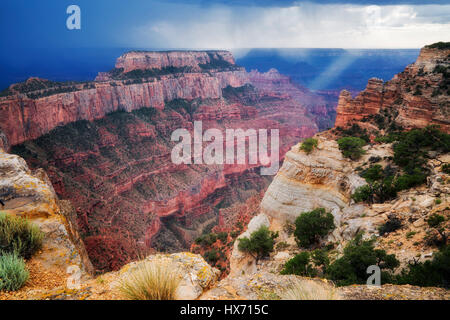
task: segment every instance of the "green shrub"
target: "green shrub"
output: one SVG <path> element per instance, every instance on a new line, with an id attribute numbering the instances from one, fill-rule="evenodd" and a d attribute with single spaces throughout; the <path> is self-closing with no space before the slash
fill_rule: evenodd
<path id="1" fill-rule="evenodd" d="M 344 157 L 349 158 L 353 160 L 356 160 L 360 158 L 365 152 L 362 148 L 365 144 L 366 146 L 366 141 L 360 138 L 354 137 L 343 137 L 345 138 L 341 138 L 337 141 L 340 149 Z"/>
<path id="2" fill-rule="evenodd" d="M 239 239 L 238 249 L 243 252 L 249 253 L 257 260 L 267 256 L 273 251 L 275 239 L 278 237 L 278 234 L 270 231 L 266 226 L 263 226 L 251 234 L 250 238 L 246 237 Z"/>
<path id="3" fill-rule="evenodd" d="M 443 172 L 447 174 L 450 174 L 450 164 L 447 163 L 443 165 L 441 169 L 442 171 Z"/>
<path id="4" fill-rule="evenodd" d="M 217 235 L 213 233 L 209 233 L 201 236 L 195 239 L 195 243 L 198 244 L 207 245 L 205 246 L 210 246 L 216 242 L 217 240 Z"/>
<path id="5" fill-rule="evenodd" d="M 408 239 L 412 238 L 416 233 L 417 235 L 417 232 L 413 231 L 409 231 L 411 232 L 407 232 L 406 237 Z"/>
<path id="6" fill-rule="evenodd" d="M 316 273 L 310 261 L 310 254 L 307 252 L 302 252 L 298 254 L 293 258 L 286 262 L 282 271 L 281 272 L 282 275 L 292 274 L 304 276 L 308 276 L 312 277 L 316 275 Z"/>
<path id="7" fill-rule="evenodd" d="M 224 232 L 220 232 L 217 234 L 217 238 L 224 244 L 228 243 L 227 242 L 228 237 L 228 233 Z"/>
<path id="8" fill-rule="evenodd" d="M 354 202 L 362 202 L 366 201 L 372 203 L 373 201 L 373 193 L 372 188 L 368 185 L 364 185 L 362 186 L 357 188 L 351 197 L 356 201 Z"/>
<path id="9" fill-rule="evenodd" d="M 300 147 L 300 149 L 304 151 L 309 154 L 311 152 L 316 148 L 318 144 L 318 140 L 313 138 L 308 138 L 304 140 Z"/>
<path id="10" fill-rule="evenodd" d="M 385 250 L 375 249 L 374 246 L 375 239 L 367 240 L 362 240 L 362 233 L 360 233 L 351 241 L 350 241 L 344 249 L 343 256 L 334 261 L 328 268 L 327 273 L 327 277 L 336 282 L 337 285 L 365 284 L 369 275 L 366 272 L 368 267 L 372 265 L 378 265 L 381 270 L 394 270 L 395 268 L 399 266 L 399 262 L 394 255 L 388 255 Z M 391 281 L 391 276 L 388 272 L 384 271 L 382 273 L 382 282 Z"/>
<path id="11" fill-rule="evenodd" d="M 398 177 L 395 182 L 395 187 L 396 191 L 407 190 L 413 187 L 418 186 L 422 184 L 427 181 L 426 180 L 427 174 L 423 171 L 420 170 L 422 169 L 415 168 L 412 174 L 405 174 Z"/>
<path id="12" fill-rule="evenodd" d="M 379 229 L 379 233 L 382 237 L 385 234 L 393 232 L 401 228 L 402 225 L 401 220 L 396 217 L 392 215 L 390 215 L 389 214 L 388 219 Z"/>
<path id="13" fill-rule="evenodd" d="M 450 42 L 439 42 L 429 45 L 425 46 L 428 48 L 433 48 L 443 50 L 450 49 Z"/>
<path id="14" fill-rule="evenodd" d="M 366 129 L 361 128 L 358 124 L 354 123 L 352 126 L 346 129 L 338 127 L 336 128 L 339 132 L 342 137 L 357 137 L 362 139 L 368 142 L 370 141 L 368 133 Z"/>
<path id="15" fill-rule="evenodd" d="M 397 191 L 394 184 L 394 180 L 393 176 L 388 176 L 379 181 L 372 181 L 367 185 L 362 186 L 357 188 L 352 196 L 355 202 L 361 202 L 365 201 L 369 203 L 373 203 L 375 202 L 382 203 L 388 200 L 395 198 L 397 195 Z"/>
<path id="16" fill-rule="evenodd" d="M 210 250 L 212 251 L 206 252 L 205 257 L 205 259 L 209 262 L 213 263 L 217 262 L 219 258 L 216 250 L 214 249 Z"/>
<path id="17" fill-rule="evenodd" d="M 25 284 L 29 277 L 29 273 L 26 268 L 24 260 L 15 253 L 5 253 L 0 256 L 0 291 L 17 291 Z"/>
<path id="18" fill-rule="evenodd" d="M 383 178 L 383 169 L 381 165 L 377 164 L 372 166 L 371 166 L 367 169 L 363 171 L 360 175 L 368 182 L 372 182 L 377 181 Z"/>
<path id="19" fill-rule="evenodd" d="M 445 217 L 441 215 L 435 213 L 431 215 L 426 221 L 431 228 L 437 228 L 439 227 L 441 223 L 445 221 Z"/>
<path id="20" fill-rule="evenodd" d="M 401 284 L 407 284 L 421 286 L 438 286 L 448 288 L 450 288 L 450 247 L 448 244 L 438 252 L 431 261 L 429 260 L 422 263 L 416 262 L 412 263 L 399 274 L 396 278 L 396 283 Z"/>
<path id="21" fill-rule="evenodd" d="M 414 129 L 402 135 L 398 142 L 395 143 L 393 147 L 394 151 L 394 162 L 405 170 L 407 174 L 412 174 L 415 169 L 422 169 L 422 166 L 425 164 L 428 150 L 432 150 L 446 152 L 450 152 L 450 135 L 439 130 L 437 126 L 430 126 L 423 129 Z"/>
<path id="22" fill-rule="evenodd" d="M 326 250 L 322 249 L 317 249 L 313 251 L 312 250 L 311 256 L 312 260 L 317 267 L 322 267 L 323 274 L 324 273 L 325 273 L 329 265 L 330 261 Z"/>
<path id="23" fill-rule="evenodd" d="M 334 219 L 333 214 L 326 212 L 324 208 L 318 208 L 310 212 L 303 213 L 296 219 L 295 224 L 296 228 L 294 234 L 294 235 L 299 246 L 304 247 L 308 247 L 313 244 L 317 243 L 322 237 L 326 236 L 329 232 L 335 228 Z"/>
<path id="24" fill-rule="evenodd" d="M 27 220 L 23 218 L 11 216 L 4 213 L 0 213 L 0 252 L 11 253 L 15 252 L 20 256 L 26 259 L 28 259 L 37 251 L 41 248 L 44 235 L 37 226 L 31 223 Z"/>

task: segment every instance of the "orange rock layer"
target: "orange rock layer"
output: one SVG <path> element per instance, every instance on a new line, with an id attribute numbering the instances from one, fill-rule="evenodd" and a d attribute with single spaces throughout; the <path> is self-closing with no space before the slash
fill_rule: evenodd
<path id="1" fill-rule="evenodd" d="M 440 125 L 442 130 L 450 133 L 450 109 L 448 69 L 450 65 L 450 50 L 435 49 L 424 47 L 415 63 L 406 67 L 404 71 L 395 76 L 392 80 L 385 82 L 379 79 L 370 79 L 365 90 L 353 98 L 349 92 L 345 90 L 341 92 L 337 109 L 336 127 L 347 127 L 368 117 L 377 114 L 384 109 L 398 113 L 396 121 L 406 129 L 424 127 L 431 124 Z"/>

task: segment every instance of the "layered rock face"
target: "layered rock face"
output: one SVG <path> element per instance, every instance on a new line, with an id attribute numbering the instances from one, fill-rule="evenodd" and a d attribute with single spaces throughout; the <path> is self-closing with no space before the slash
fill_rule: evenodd
<path id="1" fill-rule="evenodd" d="M 50 272 L 54 271 L 65 274 L 67 266 L 77 266 L 85 273 L 92 274 L 94 270 L 88 256 L 77 229 L 76 218 L 71 214 L 73 210 L 70 204 L 64 201 L 59 201 L 51 184 L 46 174 L 42 169 L 31 171 L 24 160 L 18 156 L 5 153 L 0 148 L 0 198 L 5 205 L 0 205 L 0 211 L 10 215 L 24 217 L 38 226 L 44 234 L 43 246 L 41 251 L 32 260 L 42 265 Z"/>
<path id="2" fill-rule="evenodd" d="M 115 111 L 122 110 L 130 112 L 144 107 L 160 109 L 164 108 L 164 101 L 170 101 L 176 99 L 216 99 L 222 96 L 221 90 L 228 86 L 241 86 L 247 82 L 245 71 L 234 71 L 232 72 L 222 72 L 218 75 L 206 73 L 188 73 L 181 76 L 169 75 L 162 76 L 158 79 L 154 78 L 145 83 L 127 84 L 123 81 L 119 81 L 111 83 L 101 82 L 91 83 L 87 89 L 85 85 L 74 85 L 74 92 L 58 93 L 34 99 L 30 99 L 26 94 L 11 91 L 16 93 L 7 97 L 0 98 L 0 127 L 8 138 L 10 145 L 14 145 L 37 138 L 57 127 L 76 121 L 101 119 L 107 114 Z M 36 79 L 29 79 L 25 85 L 31 87 L 36 84 Z M 38 95 L 46 90 L 37 90 Z"/>
<path id="3" fill-rule="evenodd" d="M 118 58 L 115 68 L 119 69 L 123 69 L 124 72 L 129 72 L 138 69 L 161 69 L 169 67 L 181 68 L 185 67 L 189 67 L 195 70 L 200 70 L 200 65 L 206 65 L 210 64 L 214 61 L 223 61 L 232 65 L 236 64 L 233 55 L 228 51 L 171 51 L 169 52 L 130 52 L 125 54 Z"/>
<path id="4" fill-rule="evenodd" d="M 156 68 L 152 59 L 142 58 L 145 54 L 130 54 L 122 57 L 117 64 L 140 70 L 144 76 L 131 79 L 121 70 L 121 78 L 82 84 L 61 85 L 34 79 L 22 84 L 10 87 L 11 94 L 1 100 L 3 113 L 9 121 L 0 123 L 12 145 L 12 151 L 24 157 L 33 168 L 42 167 L 46 170 L 59 196 L 72 202 L 77 212 L 77 223 L 88 252 L 97 270 L 104 271 L 118 268 L 151 248 L 162 251 L 176 251 L 189 247 L 193 240 L 203 232 L 225 220 L 231 225 L 240 220 L 240 204 L 263 192 L 272 178 L 259 175 L 261 164 L 197 165 L 174 164 L 171 160 L 171 151 L 175 144 L 170 137 L 174 130 L 184 128 L 193 133 L 193 121 L 202 121 L 204 130 L 215 128 L 224 132 L 228 128 L 243 129 L 275 129 L 279 130 L 281 159 L 294 143 L 317 132 L 318 128 L 307 108 L 299 102 L 302 95 L 298 88 L 292 87 L 283 91 L 278 78 L 252 73 L 252 78 L 241 68 L 216 67 L 234 62 L 226 54 L 206 52 L 185 59 L 186 55 L 161 53 L 160 61 L 176 61 L 176 66 L 196 61 L 203 71 L 169 72 L 163 63 L 164 72 L 156 75 L 149 71 Z M 206 70 L 201 57 L 208 57 L 213 61 Z M 230 219 L 220 218 L 220 212 L 226 212 Z M 266 78 L 263 85 L 258 79 Z M 32 139 L 23 144 L 17 143 Z"/>
<path id="5" fill-rule="evenodd" d="M 384 110 L 398 115 L 396 121 L 406 129 L 416 127 L 422 127 L 432 124 L 438 124 L 445 132 L 450 132 L 450 121 L 449 84 L 450 49 L 443 49 L 424 47 L 414 65 L 410 65 L 401 73 L 395 76 L 392 80 L 385 82 L 379 79 L 370 79 L 367 88 L 354 98 L 345 90 L 341 93 L 337 109 L 337 116 L 335 126 L 340 127 L 347 127 L 366 118 L 373 116 Z"/>

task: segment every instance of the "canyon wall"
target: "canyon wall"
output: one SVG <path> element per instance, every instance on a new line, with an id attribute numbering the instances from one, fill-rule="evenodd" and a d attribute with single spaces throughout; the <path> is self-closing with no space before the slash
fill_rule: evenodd
<path id="1" fill-rule="evenodd" d="M 439 182 L 447 181 L 448 175 L 443 168 L 450 158 L 448 152 L 431 152 L 426 161 L 426 169 L 429 173 L 425 183 L 398 192 L 395 198 L 379 203 L 356 202 L 351 196 L 357 188 L 368 183 L 361 175 L 376 163 L 383 169 L 394 168 L 394 174 L 400 175 L 399 166 L 391 161 L 394 157 L 393 144 L 378 142 L 372 138 L 414 128 L 421 128 L 433 124 L 439 124 L 442 131 L 450 132 L 449 79 L 450 50 L 425 47 L 415 64 L 409 66 L 392 80 L 385 83 L 379 79 L 371 79 L 366 89 L 354 99 L 348 91 L 342 91 L 337 111 L 336 128 L 316 134 L 317 145 L 309 154 L 301 149 L 301 143 L 294 146 L 287 153 L 283 164 L 267 190 L 261 203 L 259 213 L 250 222 L 247 231 L 238 238 L 247 237 L 261 226 L 266 226 L 280 234 L 276 245 L 283 243 L 284 251 L 273 253 L 268 261 L 257 264 L 254 258 L 240 251 L 236 240 L 230 259 L 232 276 L 259 273 L 269 265 L 286 261 L 299 251 L 292 233 L 286 230 L 301 214 L 319 208 L 324 208 L 333 215 L 336 228 L 321 241 L 321 245 L 329 244 L 335 248 L 337 253 L 342 253 L 345 243 L 362 231 L 367 238 L 375 237 L 377 246 L 395 254 L 403 267 L 412 261 L 424 261 L 433 255 L 437 248 L 427 240 L 433 231 L 425 221 L 436 212 L 443 216 L 449 216 L 448 184 Z M 337 142 L 340 137 L 358 135 L 365 136 L 368 142 L 360 159 L 354 160 L 344 158 Z M 401 226 L 394 232 L 384 236 L 379 229 L 393 217 L 397 218 Z"/>
<path id="2" fill-rule="evenodd" d="M 371 116 L 377 115 L 380 111 L 385 110 L 390 113 L 396 113 L 398 123 L 405 128 L 422 127 L 432 124 L 440 125 L 444 131 L 450 132 L 450 103 L 448 99 L 450 56 L 450 49 L 442 49 L 426 47 L 421 50 L 420 55 L 415 63 L 406 67 L 404 71 L 395 76 L 392 80 L 384 82 L 380 79 L 373 79 L 369 80 L 367 88 L 354 98 L 345 90 L 341 93 L 337 109 L 336 127 L 348 127 L 355 123 L 359 123 Z"/>
<path id="3" fill-rule="evenodd" d="M 222 72 L 218 75 L 203 73 L 186 73 L 181 76 L 167 75 L 145 83 L 133 84 L 97 82 L 92 84 L 93 88 L 85 89 L 81 87 L 78 91 L 56 94 L 35 99 L 31 99 L 20 93 L 6 97 L 0 98 L 0 126 L 8 138 L 11 145 L 15 145 L 25 141 L 35 139 L 57 127 L 74 121 L 99 119 L 110 113 L 118 110 L 131 111 L 144 107 L 162 109 L 165 101 L 177 99 L 216 99 L 221 97 L 221 90 L 227 86 L 241 86 L 247 82 L 245 71 L 236 71 L 234 72 Z M 27 82 L 34 82 L 33 78 Z"/>
<path id="4" fill-rule="evenodd" d="M 264 192 L 272 178 L 259 175 L 261 164 L 199 165 L 174 164 L 171 160 L 171 151 L 175 144 L 170 138 L 174 130 L 184 128 L 193 133 L 193 121 L 202 120 L 204 130 L 215 128 L 224 132 L 227 128 L 254 129 L 278 129 L 280 137 L 280 160 L 294 143 L 319 131 L 315 119 L 301 100 L 310 96 L 305 90 L 294 86 L 287 77 L 280 83 L 281 75 L 273 71 L 267 74 L 247 73 L 237 66 L 229 67 L 233 60 L 223 52 L 217 58 L 209 52 L 205 54 L 195 53 L 192 57 L 178 52 L 173 54 L 162 53 L 155 63 L 155 53 L 130 53 L 119 58 L 118 67 L 136 70 L 141 76 L 113 71 L 99 75 L 98 81 L 87 83 L 67 83 L 61 84 L 33 78 L 24 83 L 10 86 L 9 95 L 0 99 L 0 113 L 3 120 L 0 125 L 11 143 L 13 152 L 24 157 L 32 168 L 45 168 L 59 198 L 70 200 L 76 211 L 77 226 L 93 264 L 98 271 L 115 270 L 148 250 L 175 251 L 188 248 L 196 237 L 224 221 L 222 213 L 227 212 L 226 223 L 233 224 L 240 220 L 241 203 Z M 173 68 L 198 63 L 201 71 L 169 69 L 167 63 Z M 212 59 L 208 68 L 202 63 L 206 57 Z M 147 71 L 160 67 L 162 72 Z M 254 212 L 250 207 L 246 212 Z"/>

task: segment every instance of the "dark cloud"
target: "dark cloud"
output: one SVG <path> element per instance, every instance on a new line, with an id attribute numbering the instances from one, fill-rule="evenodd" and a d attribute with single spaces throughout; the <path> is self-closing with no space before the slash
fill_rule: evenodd
<path id="1" fill-rule="evenodd" d="M 438 4 L 444 5 L 445 4 L 450 4 L 450 0 L 306 0 L 308 1 L 300 0 L 168 0 L 168 2 L 192 4 L 195 4 L 203 6 L 208 6 L 216 4 L 231 6 L 249 6 L 272 7 L 283 7 L 295 5 L 297 3 L 306 2 L 320 4 L 348 4 L 371 5 L 397 5 L 404 4 L 415 5 Z"/>

